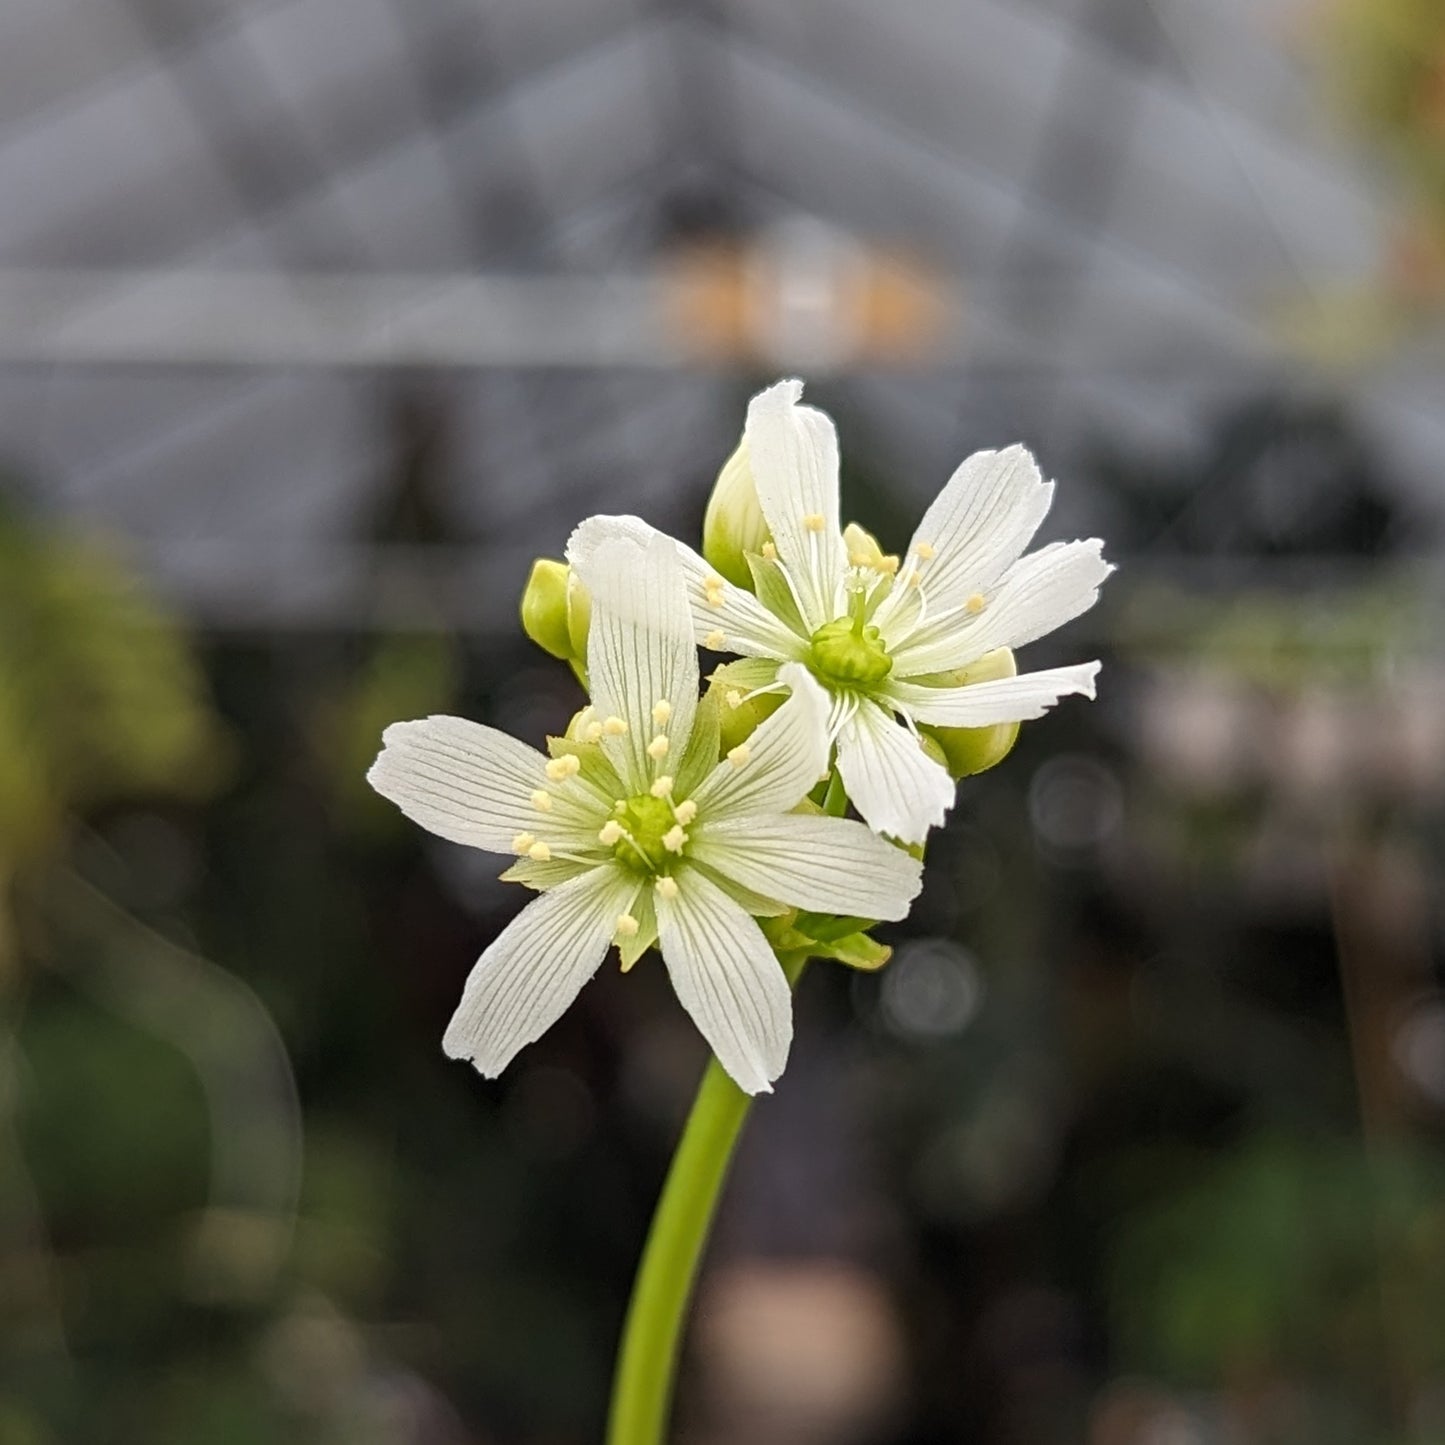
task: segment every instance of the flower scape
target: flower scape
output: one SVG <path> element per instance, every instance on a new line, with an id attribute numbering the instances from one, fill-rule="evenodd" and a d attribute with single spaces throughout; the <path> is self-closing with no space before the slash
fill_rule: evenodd
<path id="1" fill-rule="evenodd" d="M 867 932 L 875 922 L 904 918 L 921 885 L 921 844 L 953 803 L 957 778 L 994 764 L 1011 748 L 1018 726 L 1071 693 L 1093 697 L 1097 661 L 1015 676 L 1012 651 L 1087 610 L 1109 570 L 1098 541 L 1059 543 L 1025 554 L 1053 495 L 1024 449 L 977 453 L 964 462 L 926 513 L 904 558 L 887 555 L 861 527 L 840 525 L 837 436 L 827 416 L 800 404 L 801 383 L 785 380 L 752 400 L 741 447 L 723 469 L 708 512 L 702 556 L 633 517 L 591 517 L 574 532 L 564 567 L 539 561 L 521 609 L 527 633 L 585 678 L 591 699 L 545 754 L 497 730 L 451 716 L 390 725 L 368 781 L 416 823 L 449 840 L 514 857 L 502 876 L 539 893 L 477 960 L 444 1038 L 444 1050 L 492 1078 L 558 1019 L 615 945 L 625 971 L 656 945 L 679 999 L 730 1076 L 748 1094 L 767 1090 L 785 1067 L 792 1036 L 791 990 L 779 956 L 821 956 L 875 968 L 889 955 Z M 697 647 L 738 654 L 701 697 Z"/>

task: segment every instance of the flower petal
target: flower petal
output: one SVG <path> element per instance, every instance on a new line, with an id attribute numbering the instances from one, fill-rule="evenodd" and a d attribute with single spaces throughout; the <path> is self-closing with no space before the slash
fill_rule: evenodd
<path id="1" fill-rule="evenodd" d="M 961 464 L 927 510 L 912 539 L 900 586 L 885 600 L 874 619 L 888 636 L 887 620 L 906 598 L 908 578 L 917 571 L 933 612 L 964 606 L 970 596 L 991 586 L 1022 553 L 1050 508 L 1054 487 L 1044 482 L 1031 454 L 1019 444 L 1002 450 L 977 451 Z"/>
<path id="2" fill-rule="evenodd" d="M 696 827 L 689 845 L 689 855 L 727 879 L 776 900 L 804 909 L 877 919 L 902 919 L 921 886 L 922 864 L 858 822 L 796 813 L 772 816 L 732 818 Z"/>
<path id="3" fill-rule="evenodd" d="M 638 887 L 638 880 L 616 865 L 596 868 L 545 893 L 527 905 L 483 953 L 467 979 L 463 997 L 446 1030 L 442 1046 L 449 1057 L 470 1060 L 483 1075 L 495 1078 L 523 1046 L 540 1037 L 572 1002 L 584 983 L 596 972 L 613 937 L 618 915 L 625 912 Z"/>
<path id="4" fill-rule="evenodd" d="M 520 832 L 537 830 L 540 816 L 530 800 L 534 791 L 547 786 L 545 755 L 502 732 L 461 718 L 434 716 L 390 725 L 383 734 L 383 748 L 367 774 L 368 782 L 416 823 L 452 841 L 501 853 L 512 852 L 512 839 Z M 558 797 L 546 819 L 548 836 L 587 837 L 592 814 L 581 799 Z"/>
<path id="5" fill-rule="evenodd" d="M 588 670 L 593 704 L 601 718 L 618 717 L 627 725 L 621 736 L 605 734 L 601 742 L 626 787 L 636 792 L 646 791 L 658 768 L 647 748 L 659 731 L 678 740 L 679 751 L 690 734 L 698 700 L 698 662 L 684 596 L 683 576 L 671 541 L 656 533 L 643 545 L 625 537 L 606 541 L 596 549 L 582 578 L 591 595 L 592 612 L 588 640 Z M 664 725 L 654 721 L 653 709 L 660 700 L 667 703 L 671 712 Z"/>
<path id="6" fill-rule="evenodd" d="M 872 829 L 910 843 L 922 843 L 930 827 L 941 825 L 955 798 L 955 785 L 945 768 L 927 756 L 917 738 L 875 703 L 864 700 L 839 731 L 837 765 L 849 798 Z"/>
<path id="7" fill-rule="evenodd" d="M 1065 695 L 1078 694 L 1093 699 L 1099 661 L 1051 669 L 957 687 L 934 687 L 902 682 L 891 683 L 887 689 L 888 698 L 917 722 L 953 727 L 980 727 L 1039 718 Z"/>
<path id="8" fill-rule="evenodd" d="M 799 663 L 787 663 L 779 670 L 779 680 L 791 688 L 791 697 L 750 735 L 742 752 L 720 762 L 692 794 L 703 819 L 786 811 L 797 805 L 826 772 L 829 746 L 827 728 L 829 696 Z"/>
<path id="9" fill-rule="evenodd" d="M 798 404 L 803 390 L 800 380 L 783 380 L 751 399 L 743 436 L 759 500 L 779 555 L 797 588 L 804 616 L 813 631 L 842 612 L 842 585 L 847 563 L 839 516 L 839 460 L 837 436 L 832 422 L 823 412 Z"/>
<path id="10" fill-rule="evenodd" d="M 670 538 L 682 569 L 695 642 L 717 651 L 783 659 L 801 656 L 807 643 L 761 605 L 753 594 L 717 576 L 703 558 L 682 543 Z M 607 542 L 624 537 L 644 546 L 654 537 L 664 535 L 637 517 L 598 515 L 587 519 L 574 530 L 566 551 L 569 560 L 586 586 L 599 548 Z M 722 633 L 720 643 L 713 634 Z"/>
<path id="11" fill-rule="evenodd" d="M 660 947 L 677 996 L 730 1076 L 747 1093 L 766 1092 L 785 1066 L 792 1038 L 792 996 L 780 964 L 754 919 L 712 882 L 695 870 L 683 869 L 679 872 L 676 898 L 656 897 Z"/>
<path id="12" fill-rule="evenodd" d="M 1016 648 L 1055 629 L 1089 609 L 1097 600 L 1099 586 L 1114 569 L 1101 557 L 1102 541 L 1092 540 L 1051 544 L 1021 558 L 1007 569 L 994 588 L 980 591 L 977 612 L 964 606 L 938 613 L 931 606 L 922 624 L 892 647 L 894 677 L 910 678 L 960 667 L 998 647 Z"/>

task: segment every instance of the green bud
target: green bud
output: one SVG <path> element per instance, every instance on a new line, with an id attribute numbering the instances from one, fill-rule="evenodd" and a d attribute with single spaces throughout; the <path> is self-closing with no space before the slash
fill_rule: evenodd
<path id="1" fill-rule="evenodd" d="M 702 552 L 708 563 L 724 578 L 740 587 L 751 588 L 752 580 L 746 553 L 760 554 L 770 534 L 758 500 L 745 442 L 741 442 L 720 470 L 706 509 L 703 527 Z"/>
<path id="2" fill-rule="evenodd" d="M 954 728 L 920 725 L 925 748 L 932 756 L 935 747 L 942 755 L 941 760 L 955 779 L 980 774 L 1002 761 L 1014 747 L 1019 731 L 1019 722 L 1007 722 L 979 728 Z M 948 674 L 947 681 L 958 686 L 1016 676 L 1016 662 L 1010 649 L 1002 648 L 989 653 L 968 667 Z"/>
<path id="3" fill-rule="evenodd" d="M 787 695 L 782 692 L 769 692 L 746 698 L 746 688 L 729 679 L 727 667 L 721 667 L 713 674 L 708 692 L 716 698 L 719 727 L 719 755 L 724 756 L 732 749 L 746 741 L 761 723 L 781 706 Z"/>
<path id="4" fill-rule="evenodd" d="M 590 597 L 566 563 L 546 558 L 535 561 L 521 599 L 520 610 L 523 629 L 530 638 L 551 655 L 576 666 L 585 663 L 588 625 L 590 621 Z"/>

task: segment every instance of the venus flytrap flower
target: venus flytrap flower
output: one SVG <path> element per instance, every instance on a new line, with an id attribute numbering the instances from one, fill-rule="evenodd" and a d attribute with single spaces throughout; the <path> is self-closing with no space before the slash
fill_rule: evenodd
<path id="1" fill-rule="evenodd" d="M 855 822 L 793 812 L 827 766 L 826 695 L 804 667 L 788 663 L 777 675 L 791 690 L 788 701 L 720 761 L 716 708 L 698 703 L 699 673 L 681 563 L 673 544 L 659 536 L 642 542 L 618 537 L 592 548 L 579 571 L 593 602 L 587 652 L 592 699 L 547 757 L 502 732 L 457 718 L 437 717 L 390 726 L 368 780 L 415 821 L 446 839 L 517 857 L 504 876 L 540 893 L 480 956 L 444 1038 L 445 1051 L 492 1077 L 561 1015 L 615 943 L 627 969 L 656 941 L 678 996 L 732 1078 L 749 1093 L 767 1090 L 786 1063 L 792 1032 L 790 987 L 755 918 L 792 908 L 900 919 L 920 887 L 920 865 Z"/>
<path id="2" fill-rule="evenodd" d="M 889 557 L 862 528 L 840 526 L 837 434 L 825 414 L 799 404 L 802 383 L 783 380 L 750 403 L 742 448 L 768 537 L 748 559 L 754 589 L 737 585 L 677 542 L 696 639 L 710 649 L 743 656 L 726 670 L 729 687 L 744 696 L 781 685 L 803 668 L 828 694 L 827 736 L 837 746 L 837 768 L 849 797 L 872 829 L 919 844 L 953 804 L 955 783 L 947 767 L 928 754 L 918 728 L 975 729 L 1037 718 L 1066 694 L 1093 696 L 1098 662 L 960 684 L 957 678 L 1000 649 L 1014 649 L 1057 628 L 1092 606 L 1109 571 L 1098 540 L 1058 543 L 1024 554 L 1051 503 L 1053 491 L 1022 446 L 976 453 L 964 461 L 926 512 L 904 557 Z M 642 541 L 656 533 L 636 517 L 593 517 L 576 530 L 568 547 L 569 560 L 585 577 L 590 557 L 620 536 Z M 746 490 L 734 475 L 732 491 Z"/>

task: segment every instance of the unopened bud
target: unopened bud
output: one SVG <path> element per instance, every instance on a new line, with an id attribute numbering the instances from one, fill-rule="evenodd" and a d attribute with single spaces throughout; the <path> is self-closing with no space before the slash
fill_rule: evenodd
<path id="1" fill-rule="evenodd" d="M 738 586 L 752 589 L 752 580 L 745 553 L 760 553 L 769 536 L 769 530 L 759 502 L 745 442 L 741 442 L 722 467 L 709 500 L 704 518 L 702 549 L 704 557 L 719 575 Z"/>
<path id="2" fill-rule="evenodd" d="M 521 598 L 520 611 L 524 630 L 529 637 L 552 656 L 576 665 L 585 664 L 587 631 L 590 620 L 590 596 L 567 564 L 553 559 L 538 559 L 534 564 Z"/>
<path id="3" fill-rule="evenodd" d="M 1013 748 L 1019 732 L 1019 722 L 1007 722 L 976 728 L 955 728 L 920 725 L 927 751 L 931 742 L 942 754 L 941 760 L 955 779 L 980 774 L 1001 762 Z M 951 682 L 958 687 L 1016 676 L 1016 662 L 1010 649 L 1001 648 L 987 654 L 976 662 L 951 674 Z"/>
<path id="4" fill-rule="evenodd" d="M 720 734 L 720 756 L 724 756 L 748 740 L 760 724 L 786 701 L 786 692 L 768 692 L 749 697 L 729 679 L 727 667 L 722 667 L 715 673 L 709 689 L 717 697 Z"/>

